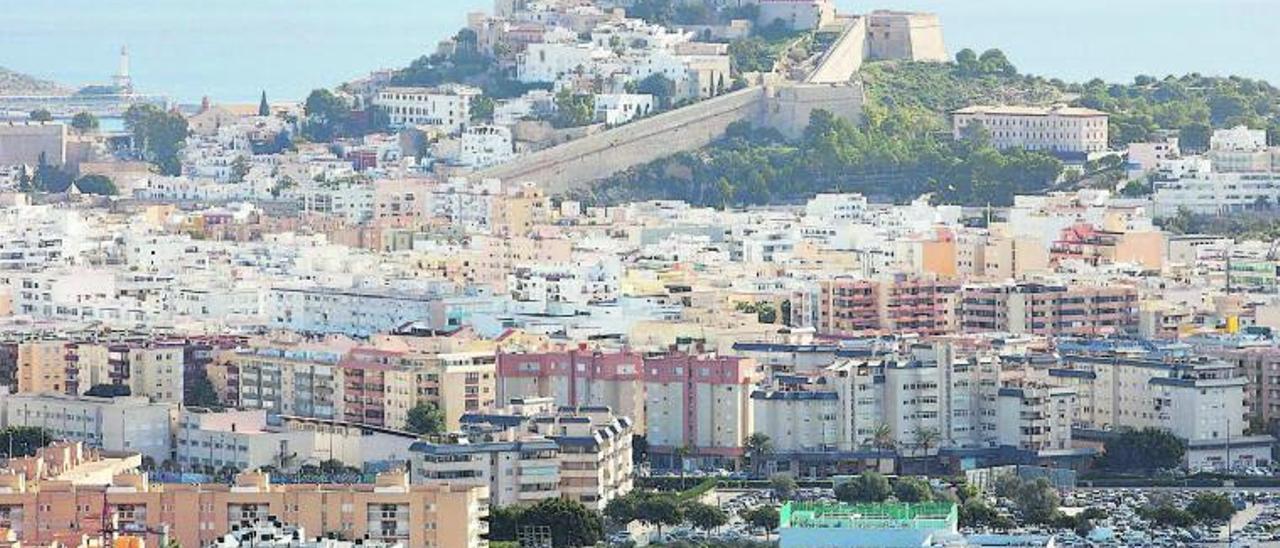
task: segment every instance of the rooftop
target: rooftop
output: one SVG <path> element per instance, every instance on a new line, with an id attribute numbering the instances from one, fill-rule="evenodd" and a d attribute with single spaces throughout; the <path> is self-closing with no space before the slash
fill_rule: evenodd
<path id="1" fill-rule="evenodd" d="M 783 505 L 780 515 L 780 528 L 882 529 L 946 529 L 955 527 L 958 517 L 956 504 L 937 502 L 914 504 L 902 503 L 858 504 L 794 502 Z"/>

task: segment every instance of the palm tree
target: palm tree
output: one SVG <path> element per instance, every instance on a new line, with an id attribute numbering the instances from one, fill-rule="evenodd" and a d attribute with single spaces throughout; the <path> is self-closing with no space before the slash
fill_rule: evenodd
<path id="1" fill-rule="evenodd" d="M 872 444 L 877 452 L 877 461 L 878 468 L 883 469 L 883 453 L 886 451 L 893 451 L 896 447 L 896 441 L 893 434 L 892 428 L 886 423 L 880 423 L 875 428 L 872 435 Z"/>
<path id="2" fill-rule="evenodd" d="M 674 455 L 678 463 L 678 469 L 680 480 L 681 489 L 685 489 L 685 466 L 687 457 L 693 452 L 690 447 L 686 445 L 683 445 L 675 448 Z"/>
<path id="3" fill-rule="evenodd" d="M 757 432 L 747 438 L 744 448 L 753 471 L 753 475 L 758 476 L 761 474 L 761 468 L 768 455 L 772 454 L 774 450 L 772 442 L 768 435 Z"/>
<path id="4" fill-rule="evenodd" d="M 912 433 L 913 437 L 914 445 L 919 449 L 927 456 L 931 447 L 941 440 L 941 433 L 935 428 L 931 427 L 917 426 Z"/>

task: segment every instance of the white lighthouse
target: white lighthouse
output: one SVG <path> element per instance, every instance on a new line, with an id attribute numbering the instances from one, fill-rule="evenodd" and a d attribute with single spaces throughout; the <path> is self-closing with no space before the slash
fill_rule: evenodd
<path id="1" fill-rule="evenodd" d="M 119 64 L 118 69 L 112 80 L 113 84 L 120 92 L 125 94 L 132 93 L 133 89 L 130 73 L 130 67 L 129 54 L 126 46 L 122 46 L 120 52 Z"/>

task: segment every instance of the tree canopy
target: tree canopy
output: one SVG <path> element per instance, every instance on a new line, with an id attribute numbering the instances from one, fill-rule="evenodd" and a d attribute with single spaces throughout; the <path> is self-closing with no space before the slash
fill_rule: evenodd
<path id="1" fill-rule="evenodd" d="M 1062 162 L 1044 153 L 1019 150 L 999 151 L 987 144 L 938 137 L 936 121 L 919 109 L 867 107 L 863 123 L 854 123 L 822 110 L 815 111 L 803 136 L 795 143 L 786 142 L 777 132 L 755 129 L 743 122 L 732 126 L 720 142 L 699 152 L 678 154 L 636 167 L 611 177 L 579 197 L 589 202 L 614 203 L 655 199 L 685 200 L 696 205 L 717 207 L 794 202 L 822 192 L 860 192 L 875 197 L 903 203 L 929 192 L 943 202 L 977 206 L 1012 204 L 1014 194 L 1040 193 L 1054 183 L 1063 170 Z"/>
<path id="2" fill-rule="evenodd" d="M 443 412 L 436 404 L 426 401 L 421 401 L 408 411 L 406 429 L 420 435 L 438 434 L 445 429 L 445 417 Z"/>
<path id="3" fill-rule="evenodd" d="M 600 514 L 584 507 L 580 502 L 557 498 L 543 500 L 526 508 L 519 513 L 518 527 L 538 526 L 549 528 L 552 539 L 552 545 L 557 548 L 568 548 L 584 546 L 592 546 L 603 540 L 604 526 Z"/>
<path id="4" fill-rule="evenodd" d="M 105 196 L 110 196 L 117 195 L 119 191 L 111 178 L 104 175 L 94 174 L 89 174 L 81 177 L 75 181 L 75 185 L 82 193 Z"/>
<path id="5" fill-rule="evenodd" d="M 1120 471 L 1150 471 L 1160 469 L 1170 469 L 1179 467 L 1186 450 L 1185 442 L 1166 430 L 1148 427 L 1140 430 L 1128 430 L 1105 442 L 1102 463 L 1109 469 Z"/>
<path id="6" fill-rule="evenodd" d="M 88 112 L 81 112 L 74 115 L 70 121 L 70 125 L 73 129 L 82 134 L 94 131 L 99 128 L 100 123 L 97 117 Z"/>
<path id="7" fill-rule="evenodd" d="M 848 503 L 881 502 L 887 499 L 893 492 L 889 482 L 883 475 L 875 472 L 866 472 L 846 482 L 836 486 L 835 495 L 838 500 Z"/>
<path id="8" fill-rule="evenodd" d="M 125 127 L 133 134 L 135 148 L 142 153 L 144 159 L 157 165 L 165 175 L 181 175 L 181 160 L 179 156 L 188 135 L 188 122 L 181 114 L 165 110 L 150 104 L 136 104 L 129 107 L 124 116 Z"/>

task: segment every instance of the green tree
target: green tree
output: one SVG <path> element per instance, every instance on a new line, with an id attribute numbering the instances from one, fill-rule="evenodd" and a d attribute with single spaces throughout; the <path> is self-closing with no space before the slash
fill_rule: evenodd
<path id="1" fill-rule="evenodd" d="M 488 518 L 489 526 L 489 540 L 494 541 L 514 541 L 518 539 L 519 532 L 518 528 L 523 515 L 523 508 L 515 505 L 500 507 L 495 507 L 490 510 Z"/>
<path id="2" fill-rule="evenodd" d="M 251 169 L 250 158 L 246 155 L 239 155 L 231 162 L 229 178 L 231 184 L 236 184 L 243 183 Z"/>
<path id="3" fill-rule="evenodd" d="M 754 476 L 759 477 L 762 473 L 765 462 L 774 451 L 773 443 L 767 434 L 757 432 L 750 435 L 747 439 L 744 446 L 744 453 L 752 470 Z"/>
<path id="4" fill-rule="evenodd" d="M 1193 526 L 1196 522 L 1196 518 L 1191 512 L 1177 507 L 1168 502 L 1164 502 L 1156 505 L 1145 507 L 1139 510 L 1139 515 L 1145 519 L 1163 527 L 1179 527 L 1183 528 Z"/>
<path id="5" fill-rule="evenodd" d="M 38 109 L 30 112 L 29 115 L 29 120 L 37 122 L 49 122 L 53 121 L 53 117 L 49 110 L 43 109 Z"/>
<path id="6" fill-rule="evenodd" d="M 56 440 L 50 432 L 38 427 L 12 426 L 0 430 L 0 452 L 7 458 L 33 456 L 37 450 L 46 446 Z"/>
<path id="7" fill-rule="evenodd" d="M 876 472 L 866 472 L 854 478 L 835 487 L 835 495 L 838 500 L 848 503 L 882 502 L 888 498 L 893 492 L 888 479 Z"/>
<path id="8" fill-rule="evenodd" d="M 427 401 L 420 401 L 407 413 L 406 430 L 421 435 L 441 434 L 445 427 L 445 419 L 444 414 L 435 403 Z"/>
<path id="9" fill-rule="evenodd" d="M 912 432 L 913 443 L 918 450 L 924 455 L 928 455 L 931 448 L 935 447 L 941 439 L 941 434 L 936 428 L 921 426 L 917 426 Z"/>
<path id="10" fill-rule="evenodd" d="M 971 498 L 963 502 L 958 508 L 959 525 L 967 527 L 989 527 L 999 530 L 1007 530 L 1015 528 L 1016 524 L 1010 519 L 1001 515 L 979 498 Z"/>
<path id="11" fill-rule="evenodd" d="M 76 186 L 82 193 L 96 195 L 109 196 L 118 194 L 118 189 L 112 180 L 107 176 L 95 174 L 89 174 L 81 177 L 74 182 Z"/>
<path id="12" fill-rule="evenodd" d="M 974 50 L 966 48 L 957 52 L 955 56 L 955 60 L 957 67 L 961 74 L 968 76 L 977 74 L 981 72 L 978 56 Z"/>
<path id="13" fill-rule="evenodd" d="M 1186 450 L 1185 442 L 1166 430 L 1148 427 L 1140 430 L 1128 430 L 1105 442 L 1103 460 L 1104 465 L 1112 470 L 1129 471 L 1150 471 L 1160 469 L 1172 469 L 1180 466 Z"/>
<path id="14" fill-rule="evenodd" d="M 690 502 L 685 503 L 683 512 L 686 519 L 695 527 L 704 531 L 711 531 L 728 523 L 728 515 L 718 507 L 698 502 Z"/>
<path id="15" fill-rule="evenodd" d="M 902 502 L 914 503 L 931 501 L 933 497 L 933 492 L 931 487 L 928 482 L 922 479 L 913 477 L 899 477 L 893 486 L 893 492 L 896 499 Z"/>
<path id="16" fill-rule="evenodd" d="M 302 131 L 308 139 L 314 142 L 328 142 L 343 135 L 349 122 L 351 114 L 351 108 L 344 99 L 325 89 L 316 89 L 309 94 L 304 105 L 304 112 L 307 117 Z"/>
<path id="17" fill-rule="evenodd" d="M 779 500 L 786 501 L 791 499 L 794 495 L 798 488 L 798 484 L 790 474 L 781 473 L 775 474 L 770 478 L 770 487 L 775 497 Z"/>
<path id="18" fill-rule="evenodd" d="M 978 60 L 979 65 L 983 73 L 992 74 L 1001 74 L 1007 76 L 1012 76 L 1017 75 L 1017 69 L 1007 58 L 1003 51 L 996 49 L 990 49 L 981 54 Z"/>
<path id="19" fill-rule="evenodd" d="M 663 525 L 672 526 L 679 525 L 683 520 L 682 508 L 674 496 L 653 494 L 645 497 L 636 504 L 635 518 L 656 528 L 660 538 Z"/>
<path id="20" fill-rule="evenodd" d="M 188 125 L 186 120 L 181 114 L 164 110 L 151 104 L 136 104 L 129 107 L 123 116 L 126 128 L 132 133 L 135 149 L 141 152 L 144 159 L 157 165 L 164 175 L 181 175 L 181 164 L 179 155 L 188 135 Z"/>
<path id="21" fill-rule="evenodd" d="M 472 123 L 486 123 L 492 120 L 495 112 L 496 104 L 492 98 L 484 95 L 477 95 L 472 98 L 470 102 L 470 119 Z"/>
<path id="22" fill-rule="evenodd" d="M 592 123 L 595 118 L 595 108 L 594 97 L 589 94 L 576 94 L 566 88 L 557 93 L 555 100 L 556 112 L 552 122 L 554 126 L 560 128 L 567 128 L 583 126 Z"/>
<path id="23" fill-rule="evenodd" d="M 599 513 L 591 511 L 578 502 L 559 498 L 553 498 L 540 501 L 523 510 L 518 521 L 520 527 L 533 526 L 550 528 L 552 545 L 557 548 L 592 546 L 603 540 L 603 521 Z"/>
<path id="24" fill-rule="evenodd" d="M 740 515 L 744 520 L 753 526 L 765 529 L 767 536 L 779 526 L 780 522 L 780 517 L 777 509 L 769 506 L 759 506 L 745 511 Z"/>
<path id="25" fill-rule="evenodd" d="M 94 115 L 88 112 L 81 112 L 74 115 L 71 120 L 70 126 L 79 133 L 84 134 L 97 130 L 100 124 L 98 118 Z"/>
<path id="26" fill-rule="evenodd" d="M 616 525 L 623 526 L 639 518 L 638 517 L 638 506 L 642 499 L 642 492 L 638 491 L 633 491 L 625 495 L 617 497 L 609 501 L 603 511 L 604 516 Z"/>
<path id="27" fill-rule="evenodd" d="M 263 117 L 269 117 L 271 114 L 271 108 L 267 100 L 266 94 L 264 89 L 261 94 L 260 102 L 258 108 L 258 116 Z"/>
<path id="28" fill-rule="evenodd" d="M 184 383 L 184 391 L 183 404 L 189 407 L 210 408 L 220 408 L 221 404 L 216 389 L 210 380 L 206 371 L 201 368 L 189 382 Z"/>
<path id="29" fill-rule="evenodd" d="M 1023 519 L 1033 523 L 1047 523 L 1057 514 L 1060 500 L 1056 490 L 1046 478 L 1038 478 L 1032 481 L 1023 482 L 1014 498 L 1014 503 Z"/>
<path id="30" fill-rule="evenodd" d="M 673 100 L 676 94 L 676 86 L 675 82 L 660 73 L 654 73 L 638 82 L 635 87 L 636 93 L 652 95 L 655 99 L 659 110 L 665 110 L 672 107 Z"/>
<path id="31" fill-rule="evenodd" d="M 1196 496 L 1187 506 L 1186 510 L 1200 521 L 1224 521 L 1230 519 L 1236 512 L 1236 507 L 1226 495 L 1219 493 L 1203 493 Z"/>

